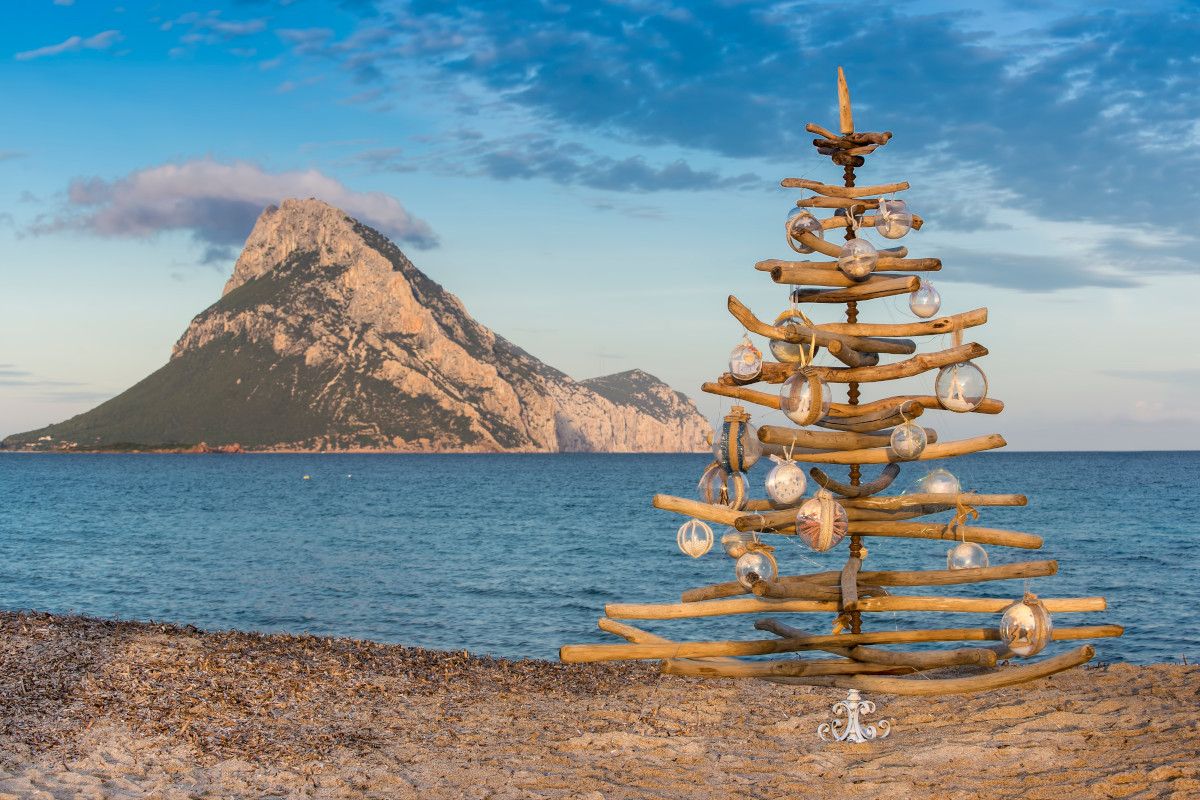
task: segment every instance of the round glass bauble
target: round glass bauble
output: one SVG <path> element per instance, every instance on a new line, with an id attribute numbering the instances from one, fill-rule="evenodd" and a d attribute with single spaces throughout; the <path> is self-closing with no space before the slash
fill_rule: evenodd
<path id="1" fill-rule="evenodd" d="M 1000 625 L 1000 637 L 1005 646 L 1019 657 L 1029 657 L 1040 652 L 1051 639 L 1053 627 L 1050 615 L 1041 602 L 1034 595 L 1027 595 L 1023 601 L 1019 601 L 1008 607 L 1003 616 Z"/>
<path id="2" fill-rule="evenodd" d="M 940 295 L 931 282 L 922 279 L 917 290 L 910 294 L 910 310 L 917 316 L 921 318 L 929 318 L 937 314 L 940 309 Z"/>
<path id="3" fill-rule="evenodd" d="M 743 343 L 735 347 L 731 353 L 729 364 L 729 370 L 733 379 L 740 383 L 748 383 L 758 380 L 762 372 L 762 353 L 746 338 Z"/>
<path id="4" fill-rule="evenodd" d="M 890 447 L 898 459 L 902 461 L 909 461 L 918 458 L 925 448 L 928 440 L 925 430 L 920 426 L 911 422 L 906 422 L 895 427 L 890 437 Z"/>
<path id="5" fill-rule="evenodd" d="M 731 529 L 721 537 L 721 544 L 726 554 L 735 559 L 740 558 L 747 550 L 747 545 L 754 543 L 761 543 L 761 535 L 755 531 L 742 532 Z"/>
<path id="6" fill-rule="evenodd" d="M 875 247 L 866 239 L 856 238 L 848 241 L 842 246 L 838 260 L 838 267 L 846 276 L 854 280 L 863 280 L 870 276 L 878 260 L 878 254 Z"/>
<path id="7" fill-rule="evenodd" d="M 780 409 L 791 420 L 799 424 L 812 424 L 808 421 L 812 414 L 814 400 L 811 386 L 807 377 L 803 374 L 797 373 L 785 380 L 780 389 Z M 820 411 L 813 421 L 823 418 L 828 414 L 831 403 L 831 392 L 827 383 L 822 377 L 818 381 L 820 397 L 815 400 L 820 403 Z"/>
<path id="8" fill-rule="evenodd" d="M 824 240 L 824 231 L 820 221 L 810 212 L 803 208 L 795 208 L 789 213 L 786 223 L 786 238 L 790 247 L 796 252 L 803 254 L 810 254 L 815 251 L 801 242 L 798 237 L 798 233 L 805 232 L 810 233 L 820 239 Z"/>
<path id="9" fill-rule="evenodd" d="M 988 566 L 988 556 L 983 547 L 976 543 L 970 542 L 962 542 L 947 551 L 947 568 L 953 570 L 979 568 Z"/>
<path id="10" fill-rule="evenodd" d="M 694 558 L 698 558 L 710 551 L 714 541 L 714 535 L 710 526 L 698 519 L 690 519 L 679 528 L 677 535 L 677 544 L 682 552 Z"/>
<path id="11" fill-rule="evenodd" d="M 874 229 L 881 235 L 889 239 L 896 239 L 902 237 L 911 230 L 913 221 L 912 215 L 909 211 L 905 202 L 901 200 L 880 200 Z"/>
<path id="12" fill-rule="evenodd" d="M 987 394 L 987 379 L 983 372 L 971 362 L 967 361 L 943 367 L 938 373 L 935 384 L 936 395 L 940 404 L 946 409 L 961 413 L 972 411 L 980 406 Z"/>
<path id="13" fill-rule="evenodd" d="M 771 339 L 769 343 L 770 351 L 777 361 L 784 363 L 799 363 L 801 359 L 801 353 L 808 351 L 810 345 Z M 804 320 L 798 316 L 786 316 L 775 323 L 775 328 L 782 328 L 790 324 L 805 325 Z"/>
<path id="14" fill-rule="evenodd" d="M 718 429 L 714 437 L 713 448 L 714 459 L 719 463 L 726 462 L 732 466 L 740 464 L 740 471 L 747 471 L 758 461 L 762 454 L 762 445 L 757 436 L 757 429 L 748 423 L 744 423 L 737 428 L 736 439 L 727 451 L 722 445 L 723 429 Z"/>
<path id="15" fill-rule="evenodd" d="M 731 475 L 727 473 L 717 464 L 712 464 L 703 474 L 698 487 L 699 498 L 710 505 L 720 505 L 736 510 L 744 508 L 748 499 L 748 478 L 742 473 L 735 472 Z"/>
<path id="16" fill-rule="evenodd" d="M 943 468 L 928 473 L 918 484 L 919 493 L 926 494 L 958 494 L 961 490 L 960 481 L 951 473 Z"/>
<path id="17" fill-rule="evenodd" d="M 794 505 L 802 498 L 806 487 L 807 480 L 803 469 L 794 462 L 790 461 L 779 461 L 768 474 L 765 481 L 767 494 L 775 503 L 787 506 Z"/>
<path id="18" fill-rule="evenodd" d="M 754 582 L 759 579 L 773 581 L 777 575 L 777 562 L 771 553 L 760 550 L 751 549 L 744 552 L 737 560 L 735 567 L 735 574 L 739 583 L 747 589 L 751 588 Z"/>
<path id="19" fill-rule="evenodd" d="M 801 541 L 812 550 L 820 552 L 827 551 L 842 541 L 848 531 L 848 516 L 844 507 L 827 495 L 825 498 L 815 497 L 805 502 L 798 510 L 796 522 L 796 532 Z"/>

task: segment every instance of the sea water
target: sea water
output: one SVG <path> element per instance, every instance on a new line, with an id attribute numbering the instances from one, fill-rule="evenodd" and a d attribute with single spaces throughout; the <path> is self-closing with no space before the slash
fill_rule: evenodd
<path id="1" fill-rule="evenodd" d="M 698 560 L 680 553 L 674 537 L 684 518 L 651 507 L 653 493 L 692 497 L 707 460 L 703 455 L 421 455 L 257 454 L 237 455 L 9 454 L 0 456 L 0 607 L 195 624 L 201 628 L 304 632 L 512 657 L 554 658 L 561 644 L 618 641 L 595 626 L 607 602 L 676 603 L 682 590 L 733 579 L 733 563 L 718 545 Z M 1004 453 L 904 465 L 898 489 L 938 466 L 954 471 L 966 491 L 1027 494 L 1028 508 L 980 508 L 979 526 L 1030 532 L 1045 538 L 1039 552 L 987 546 L 992 565 L 1049 557 L 1060 562 L 1057 576 L 1031 580 L 1029 588 L 1043 597 L 1106 596 L 1107 612 L 1054 615 L 1057 626 L 1120 623 L 1125 637 L 1094 641 L 1100 660 L 1146 663 L 1200 660 L 1200 562 L 1196 554 L 1200 453 Z M 867 569 L 944 569 L 948 542 L 866 537 Z M 754 615 L 633 623 L 662 635 L 689 640 L 755 638 Z M 996 626 L 999 614 L 867 614 L 863 630 Z M 772 536 L 782 575 L 841 569 L 846 546 L 829 553 L 810 553 L 789 537 Z M 907 589 L 903 593 L 1020 598 L 1026 582 L 1012 580 L 978 585 Z M 786 622 L 813 632 L 828 632 L 833 614 L 786 615 Z M 761 464 L 751 472 L 753 496 L 765 497 Z M 1048 653 L 1075 646 L 1059 641 Z"/>

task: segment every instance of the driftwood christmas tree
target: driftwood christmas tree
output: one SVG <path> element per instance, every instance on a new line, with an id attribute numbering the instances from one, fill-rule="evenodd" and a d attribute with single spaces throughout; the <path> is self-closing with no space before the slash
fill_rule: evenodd
<path id="1" fill-rule="evenodd" d="M 787 241 L 809 260 L 760 262 L 755 267 L 791 290 L 791 308 L 770 323 L 731 296 L 727 307 L 748 333 L 765 338 L 776 361 L 766 361 L 748 338 L 732 352 L 730 371 L 702 389 L 748 405 L 780 410 L 799 427 L 752 426 L 743 405 L 734 406 L 714 438 L 714 462 L 701 477 L 701 500 L 655 495 L 654 506 L 691 517 L 677 533 L 680 548 L 697 558 L 713 545 L 712 523 L 732 529 L 720 539 L 726 554 L 736 558 L 735 581 L 686 590 L 678 604 L 609 604 L 599 627 L 628 640 L 625 644 L 564 646 L 559 655 L 564 662 L 658 659 L 665 674 L 749 678 L 851 690 L 833 709 L 839 720 L 820 726 L 821 737 L 860 741 L 888 733 L 887 723 L 863 727 L 858 714 L 874 710 L 859 691 L 920 695 L 976 692 L 1027 682 L 1085 663 L 1095 655 L 1089 644 L 1019 667 L 997 662 L 1036 656 L 1050 640 L 1079 640 L 1122 635 L 1120 625 L 1064 626 L 1062 614 L 1105 610 L 1103 597 L 1039 598 L 1028 592 L 1030 579 L 1052 577 L 1059 567 L 1054 560 L 1024 560 L 991 566 L 984 546 L 1036 551 L 1043 542 L 1037 535 L 971 525 L 983 507 L 1026 505 L 1025 495 L 963 493 L 952 474 L 942 469 L 926 474 L 912 491 L 887 494 L 905 463 L 949 458 L 1005 446 L 1000 434 L 940 442 L 935 432 L 916 423 L 926 412 L 999 414 L 1004 404 L 987 396 L 987 379 L 972 360 L 988 353 L 979 343 L 962 344 L 962 332 L 986 323 L 986 308 L 937 318 L 941 299 L 924 276 L 942 269 L 937 258 L 909 258 L 906 247 L 876 249 L 861 232 L 868 228 L 891 240 L 923 225 L 896 196 L 908 183 L 856 187 L 856 171 L 892 134 L 855 132 L 845 79 L 839 68 L 840 135 L 809 123 L 817 149 L 844 169 L 843 187 L 795 178 L 782 184 L 805 192 L 786 223 Z M 670 641 L 621 621 L 794 613 L 816 614 L 829 633 L 813 633 L 771 617 L 758 619 L 753 627 L 776 636 L 738 641 Z M 864 570 L 865 536 L 950 541 L 946 569 L 906 571 Z M 848 542 L 848 556 L 841 570 L 780 576 L 772 542 L 793 536 L 817 552 Z M 983 626 L 945 629 L 871 630 L 870 614 L 893 611 L 972 612 L 989 616 Z M 896 324 L 859 322 L 859 303 L 906 294 L 916 321 Z M 905 587 L 949 587 L 1024 578 L 1023 592 L 1001 582 L 991 598 L 914 594 Z M 750 499 L 745 474 L 762 455 L 777 461 L 766 480 L 768 499 Z M 887 396 L 886 381 L 934 374 L 934 394 Z M 802 310 L 809 303 L 845 305 L 845 323 L 814 324 Z M 918 354 L 914 338 L 952 335 L 951 348 Z M 797 462 L 809 464 L 816 495 L 803 498 L 807 478 Z M 860 385 L 880 390 L 880 400 L 860 402 Z M 845 483 L 830 478 L 831 464 L 850 467 Z M 862 467 L 885 465 L 878 476 L 864 483 Z M 824 349 L 838 366 L 817 366 L 813 360 Z M 948 675 L 929 671 L 963 665 L 977 668 Z M 833 402 L 833 386 L 846 385 L 845 402 Z M 885 561 L 887 546 L 873 548 L 873 561 Z M 773 654 L 788 654 L 773 660 L 744 660 Z M 928 518 L 954 511 L 949 522 Z M 956 643 L 938 650 L 929 643 Z"/>

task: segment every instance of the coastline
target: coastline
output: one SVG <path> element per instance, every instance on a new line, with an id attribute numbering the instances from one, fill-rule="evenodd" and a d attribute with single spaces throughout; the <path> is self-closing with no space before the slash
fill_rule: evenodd
<path id="1" fill-rule="evenodd" d="M 0 611 L 0 798 L 179 796 L 444 797 L 667 798 L 812 796 L 1045 798 L 1078 797 L 1194 797 L 1200 795 L 1198 665 L 1113 665 L 1076 669 L 1034 684 L 970 696 L 873 698 L 879 710 L 867 720 L 891 719 L 890 737 L 861 745 L 820 742 L 814 729 L 827 719 L 837 692 L 731 680 L 706 681 L 658 675 L 654 663 L 583 665 L 511 660 L 305 635 L 203 632 L 194 627 Z"/>

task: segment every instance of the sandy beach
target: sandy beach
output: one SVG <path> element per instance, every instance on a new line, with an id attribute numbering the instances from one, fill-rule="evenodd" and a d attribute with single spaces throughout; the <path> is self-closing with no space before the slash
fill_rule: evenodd
<path id="1" fill-rule="evenodd" d="M 0 616 L 0 798 L 212 798 L 225 797 L 404 798 L 725 798 L 821 797 L 888 798 L 1200 798 L 1200 666 L 1108 664 L 1075 670 L 1038 683 L 969 697 L 904 698 L 878 694 L 875 718 L 894 721 L 890 737 L 865 744 L 821 743 L 815 733 L 839 692 L 724 679 L 713 682 L 659 675 L 654 664 L 573 665 L 507 660 L 341 639 L 234 632 L 204 633 L 195 628 L 4 611 Z"/>

